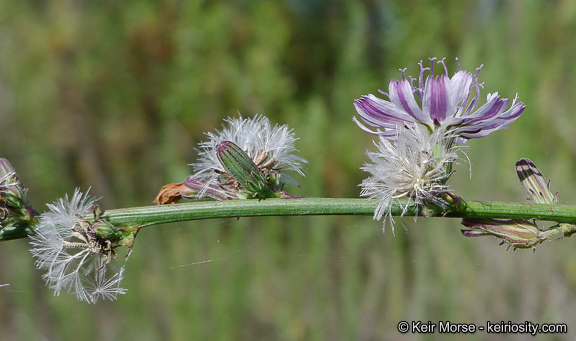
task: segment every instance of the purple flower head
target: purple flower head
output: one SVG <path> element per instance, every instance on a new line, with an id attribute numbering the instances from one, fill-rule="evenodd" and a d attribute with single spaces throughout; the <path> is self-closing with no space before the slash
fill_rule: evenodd
<path id="1" fill-rule="evenodd" d="M 421 70 L 418 80 L 418 86 L 414 86 L 415 78 L 406 79 L 404 74 L 406 69 L 401 69 L 403 79 L 390 81 L 388 93 L 382 92 L 389 100 L 382 99 L 370 94 L 363 96 L 353 103 L 359 115 L 366 124 L 362 124 L 359 120 L 353 117 L 354 122 L 364 131 L 393 140 L 396 135 L 397 127 L 416 122 L 420 123 L 426 126 L 430 132 L 441 129 L 457 136 L 456 143 L 464 143 L 467 139 L 484 137 L 497 130 L 506 128 L 521 115 L 526 106 L 521 102 L 517 102 L 517 94 L 508 110 L 509 99 L 501 98 L 498 93 L 488 94 L 486 103 L 474 111 L 480 99 L 480 89 L 484 84 L 478 82 L 478 75 L 482 67 L 477 68 L 475 74 L 462 70 L 457 59 L 459 69 L 450 79 L 444 59 L 437 62 L 444 67 L 445 73 L 434 77 L 433 70 L 435 58 L 430 58 L 431 67 L 424 67 L 422 61 L 419 63 Z M 376 127 L 373 131 L 365 125 Z M 431 73 L 424 78 L 426 72 Z"/>

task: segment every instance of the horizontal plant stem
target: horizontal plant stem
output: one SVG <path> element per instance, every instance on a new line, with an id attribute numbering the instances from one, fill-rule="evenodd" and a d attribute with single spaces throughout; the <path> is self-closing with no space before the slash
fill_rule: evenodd
<path id="1" fill-rule="evenodd" d="M 374 200 L 352 198 L 298 198 L 295 199 L 237 200 L 215 201 L 199 201 L 177 204 L 138 207 L 106 210 L 101 217 L 117 227 L 142 227 L 159 224 L 192 220 L 262 216 L 293 216 L 316 215 L 373 215 L 378 202 Z M 530 203 L 468 201 L 460 203 L 442 216 L 454 218 L 491 218 L 514 219 L 533 219 L 565 223 L 576 224 L 576 206 L 569 205 L 534 204 Z M 391 213 L 395 216 L 400 216 L 405 207 L 404 216 L 422 215 L 421 208 L 413 203 L 403 203 L 393 205 Z M 25 238 L 29 233 L 33 233 L 32 229 L 16 229 L 0 230 L 0 241 L 14 239 Z M 84 219 L 93 220 L 93 214 L 87 214 Z"/>
<path id="2" fill-rule="evenodd" d="M 191 220 L 236 217 L 267 216 L 339 215 L 373 215 L 378 202 L 374 200 L 351 198 L 300 198 L 296 199 L 237 200 L 219 201 L 202 201 L 187 203 L 106 210 L 102 217 L 114 225 L 119 226 L 146 226 L 158 224 Z M 576 206 L 504 202 L 491 202 L 469 201 L 448 213 L 444 217 L 463 218 L 487 218 L 534 219 L 576 224 Z M 419 206 L 410 203 L 404 216 L 412 216 L 421 214 Z M 391 213 L 395 216 L 401 215 L 403 206 L 394 205 Z"/>

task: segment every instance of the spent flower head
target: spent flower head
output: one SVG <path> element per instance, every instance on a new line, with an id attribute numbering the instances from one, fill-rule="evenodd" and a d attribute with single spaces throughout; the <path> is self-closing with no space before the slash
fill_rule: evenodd
<path id="1" fill-rule="evenodd" d="M 384 227 L 387 219 L 391 222 L 393 232 L 394 228 L 392 217 L 392 205 L 396 203 L 403 206 L 401 215 L 405 214 L 411 202 L 442 211 L 447 209 L 450 205 L 446 200 L 445 195 L 450 192 L 446 182 L 452 173 L 451 166 L 458 158 L 459 147 L 447 147 L 447 141 L 453 137 L 436 131 L 431 134 L 422 126 L 415 124 L 407 124 L 396 129 L 395 143 L 381 136 L 378 143 L 374 142 L 378 150 L 377 152 L 366 151 L 372 163 L 365 163 L 361 169 L 372 175 L 361 183 L 361 196 L 379 200 L 374 216 L 374 220 L 379 220 L 385 215 Z M 408 199 L 402 205 L 400 198 Z"/>
<path id="2" fill-rule="evenodd" d="M 118 294 L 123 294 L 127 291 L 119 286 L 123 278 L 124 267 L 120 265 L 114 260 L 118 259 L 115 250 L 120 244 L 122 237 L 121 233 L 111 225 L 95 216 L 95 222 L 89 222 L 82 217 L 94 211 L 97 199 L 81 192 L 77 188 L 70 200 L 67 195 L 52 204 L 47 204 L 49 211 L 40 215 L 40 222 L 31 238 L 31 253 L 36 259 L 35 263 L 36 267 L 47 271 L 42 277 L 50 288 L 55 289 L 55 295 L 59 295 L 62 290 L 75 295 L 80 300 L 90 303 L 94 303 L 101 299 L 115 300 Z"/>
<path id="3" fill-rule="evenodd" d="M 477 80 L 482 65 L 477 69 L 475 74 L 461 69 L 458 58 L 458 71 L 450 78 L 443 59 L 437 62 L 444 67 L 444 74 L 434 76 L 434 62 L 437 58 L 430 58 L 430 67 L 424 67 L 422 60 L 419 64 L 421 71 L 417 80 L 411 77 L 405 78 L 405 69 L 401 69 L 402 75 L 402 80 L 392 80 L 389 85 L 389 93 L 379 91 L 389 99 L 382 99 L 370 94 L 363 96 L 354 103 L 357 112 L 366 125 L 353 118 L 359 127 L 370 133 L 393 139 L 397 136 L 397 127 L 416 122 L 425 126 L 430 131 L 442 130 L 453 134 L 455 143 L 464 143 L 467 139 L 484 137 L 497 130 L 506 128 L 521 115 L 525 107 L 522 102 L 517 102 L 518 95 L 514 99 L 508 110 L 509 99 L 501 98 L 498 93 L 488 94 L 486 103 L 476 110 L 474 110 L 480 99 L 480 89 L 484 85 Z M 365 125 L 377 128 L 373 131 Z M 429 75 L 425 76 L 428 71 Z"/>
<path id="4" fill-rule="evenodd" d="M 301 175 L 305 175 L 302 166 L 307 160 L 293 154 L 297 151 L 294 145 L 297 139 L 291 129 L 284 125 L 278 125 L 272 126 L 268 118 L 259 114 L 252 118 L 228 118 L 222 130 L 212 133 L 206 133 L 208 141 L 200 143 L 199 161 L 191 164 L 196 172 L 183 182 L 198 193 L 197 197 L 207 196 L 222 199 L 259 197 L 267 197 L 265 193 L 244 191 L 246 184 L 236 177 L 245 178 L 241 173 L 230 172 L 236 161 L 250 160 L 251 165 L 245 164 L 242 168 L 247 170 L 253 166 L 256 172 L 253 174 L 257 181 L 261 180 L 259 173 L 265 178 L 265 182 L 274 185 L 270 190 L 277 195 L 285 183 L 297 183 L 283 171 L 294 171 Z"/>

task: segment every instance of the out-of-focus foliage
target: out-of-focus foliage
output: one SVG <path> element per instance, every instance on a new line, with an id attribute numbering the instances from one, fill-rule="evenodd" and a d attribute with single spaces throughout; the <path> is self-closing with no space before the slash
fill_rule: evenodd
<path id="1" fill-rule="evenodd" d="M 576 90 L 576 5 L 570 0 L 544 1 L 378 1 L 266 0 L 244 1 L 0 1 L 0 156 L 9 159 L 29 190 L 28 196 L 36 211 L 78 186 L 102 197 L 103 208 L 149 205 L 164 183 L 182 181 L 192 170 L 186 165 L 196 158 L 195 144 L 204 139 L 203 132 L 220 128 L 222 119 L 240 112 L 244 117 L 260 113 L 295 129 L 301 156 L 311 161 L 300 188 L 287 189 L 293 195 L 358 197 L 365 148 L 373 148 L 370 138 L 352 123 L 353 98 L 387 88 L 389 79 L 401 77 L 398 69 L 408 67 L 407 75 L 418 76 L 418 61 L 434 56 L 447 58 L 450 74 L 456 70 L 455 56 L 460 58 L 463 69 L 472 70 L 484 63 L 479 79 L 485 82 L 484 95 L 496 91 L 511 99 L 517 91 L 527 107 L 522 117 L 507 130 L 468 143 L 473 175 L 471 180 L 463 164 L 450 184 L 465 199 L 525 201 L 525 195 L 513 169 L 520 157 L 531 158 L 560 191 L 561 203 L 576 203 L 574 177 L 576 149 L 573 95 Z M 542 244 L 536 252 L 505 252 L 495 239 L 466 239 L 460 235 L 458 220 L 404 218 L 395 235 L 381 233 L 380 224 L 367 217 L 282 217 L 182 223 L 148 228 L 139 233 L 123 284 L 130 291 L 118 301 L 89 306 L 67 295 L 55 297 L 43 285 L 24 240 L 0 243 L 0 285 L 0 317 L 1 339 L 212 340 L 263 339 L 290 340 L 344 340 L 401 339 L 395 327 L 400 320 L 471 322 L 484 325 L 486 321 L 567 322 L 570 332 L 576 312 L 576 259 L 572 240 Z"/>

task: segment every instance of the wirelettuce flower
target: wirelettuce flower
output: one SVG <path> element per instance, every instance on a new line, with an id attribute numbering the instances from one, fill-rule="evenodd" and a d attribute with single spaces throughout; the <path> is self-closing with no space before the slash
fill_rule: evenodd
<path id="1" fill-rule="evenodd" d="M 67 195 L 56 202 L 48 205 L 49 211 L 40 215 L 40 221 L 35 230 L 35 235 L 31 235 L 32 254 L 36 259 L 35 264 L 37 268 L 48 271 L 42 276 L 49 287 L 55 290 L 55 295 L 59 295 L 63 290 L 75 295 L 80 300 L 90 303 L 94 303 L 101 299 L 115 300 L 118 294 L 123 294 L 127 291 L 119 286 L 123 278 L 124 268 L 118 264 L 115 249 L 121 245 L 122 237 L 118 231 L 112 226 L 103 221 L 88 222 L 81 216 L 93 212 L 97 199 L 81 193 L 77 188 L 70 200 Z"/>
<path id="2" fill-rule="evenodd" d="M 388 218 L 394 231 L 391 209 L 394 202 L 399 203 L 401 198 L 409 199 L 418 204 L 435 207 L 441 210 L 446 209 L 451 205 L 442 197 L 450 191 L 446 183 L 451 174 L 451 166 L 458 158 L 459 147 L 447 147 L 447 141 L 454 137 L 436 131 L 431 134 L 422 126 L 414 123 L 397 127 L 394 144 L 382 136 L 376 144 L 377 152 L 367 151 L 367 155 L 373 163 L 365 163 L 361 169 L 372 175 L 361 183 L 361 196 L 379 200 L 374 216 L 374 220 L 379 220 L 384 216 L 384 227 Z M 410 201 L 406 201 L 402 214 L 405 213 Z"/>
<path id="3" fill-rule="evenodd" d="M 207 133 L 208 141 L 200 143 L 199 161 L 191 164 L 196 172 L 182 183 L 198 194 L 194 197 L 209 197 L 221 200 L 239 198 L 260 198 L 269 197 L 270 192 L 279 196 L 284 184 L 298 184 L 284 171 L 293 171 L 304 176 L 302 166 L 307 160 L 293 154 L 297 151 L 294 145 L 297 139 L 292 131 L 286 125 L 278 126 L 272 126 L 268 118 L 260 114 L 252 118 L 228 118 L 222 130 L 215 133 Z M 263 178 L 272 187 L 246 186 L 246 178 L 242 173 L 230 174 L 230 167 L 234 165 L 231 158 L 227 156 L 231 150 L 234 155 L 243 156 L 250 159 L 255 171 L 261 173 Z M 264 192 L 260 193 L 257 188 L 264 188 Z M 238 176 L 243 179 L 236 179 Z"/>
<path id="4" fill-rule="evenodd" d="M 397 128 L 408 123 L 418 123 L 427 127 L 429 131 L 441 130 L 452 133 L 456 138 L 455 143 L 463 143 L 467 139 L 483 137 L 495 131 L 506 128 L 521 115 L 525 107 L 522 102 L 517 102 L 517 94 L 508 110 L 509 99 L 501 98 L 498 93 L 488 94 L 486 103 L 474 111 L 480 99 L 480 89 L 484 85 L 478 81 L 478 75 L 482 66 L 478 67 L 476 75 L 461 69 L 457 58 L 459 69 L 452 77 L 448 77 L 448 70 L 444 63 L 444 59 L 438 62 L 444 67 L 445 74 L 437 76 L 433 75 L 433 67 L 435 58 L 431 58 L 431 67 L 424 67 L 421 60 L 420 65 L 421 71 L 415 86 L 415 78 L 406 79 L 404 74 L 406 69 L 401 70 L 403 79 L 390 81 L 388 93 L 380 91 L 388 100 L 379 98 L 371 94 L 363 96 L 354 102 L 357 113 L 367 125 L 362 124 L 355 116 L 353 119 L 359 127 L 368 132 L 392 139 L 397 136 Z M 366 125 L 375 127 L 376 130 L 369 129 Z M 431 73 L 424 78 L 426 72 Z"/>

